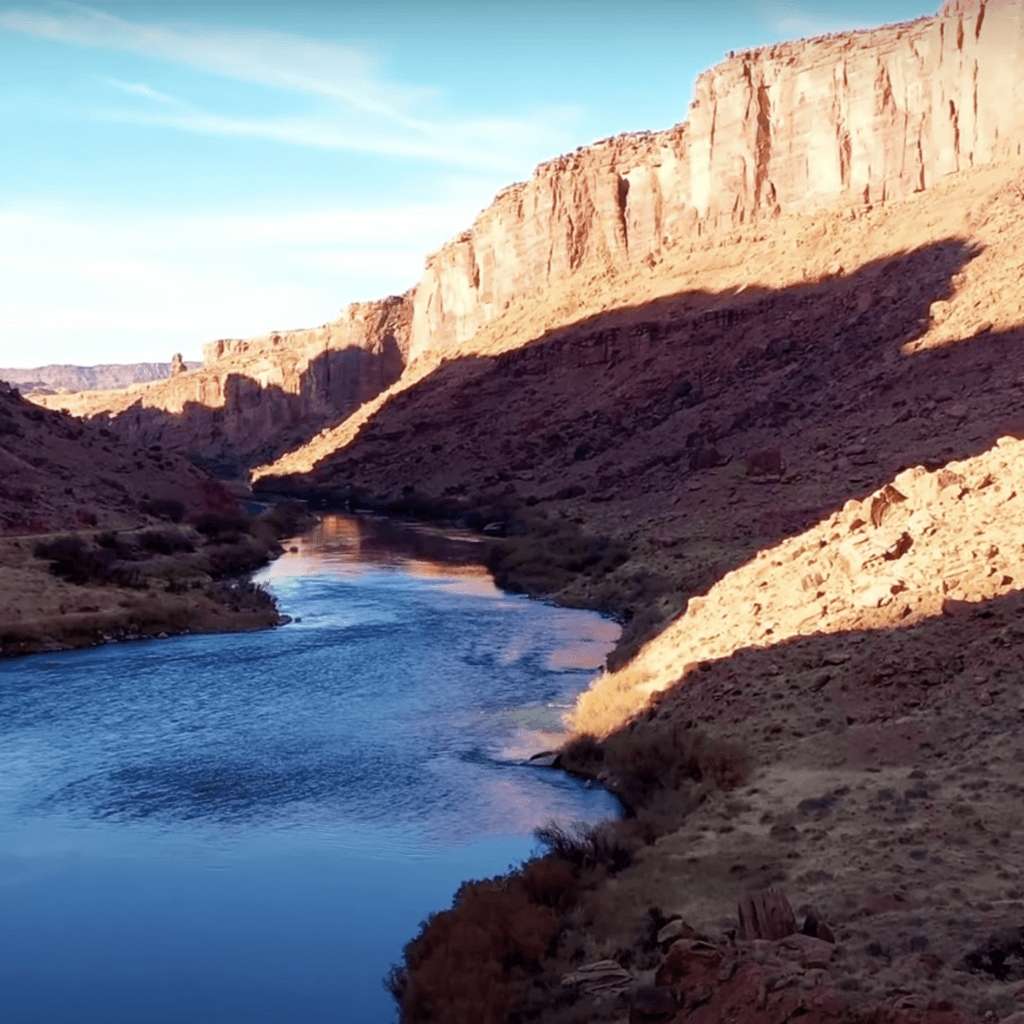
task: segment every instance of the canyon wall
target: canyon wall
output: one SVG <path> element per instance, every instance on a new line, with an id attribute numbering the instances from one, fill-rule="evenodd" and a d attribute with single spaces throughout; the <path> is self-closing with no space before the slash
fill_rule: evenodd
<path id="1" fill-rule="evenodd" d="M 80 414 L 107 412 L 116 415 L 114 427 L 135 440 L 177 440 L 202 453 L 226 446 L 249 466 L 340 421 L 395 380 L 412 359 L 436 360 L 465 351 L 476 333 L 510 306 L 582 274 L 590 276 L 656 263 L 675 247 L 685 247 L 749 221 L 843 204 L 869 206 L 923 191 L 946 174 L 1020 156 L 1024 130 L 1024 17 L 1020 0 L 950 0 L 937 16 L 888 27 L 784 43 L 736 53 L 699 77 L 687 121 L 664 131 L 628 134 L 587 146 L 539 166 L 531 179 L 503 190 L 468 230 L 427 258 L 421 283 L 404 296 L 351 306 L 337 322 L 319 328 L 207 345 L 205 369 L 152 386 L 83 399 L 39 400 Z"/>
<path id="2" fill-rule="evenodd" d="M 172 363 L 145 362 L 130 364 L 106 364 L 90 366 L 79 366 L 63 364 L 50 364 L 29 369 L 11 368 L 0 368 L 0 380 L 16 386 L 21 391 L 39 390 L 44 392 L 62 389 L 69 391 L 100 390 L 123 388 L 133 384 L 164 379 L 172 375 Z M 203 364 L 193 362 L 184 364 L 185 369 L 195 369 Z"/>
<path id="3" fill-rule="evenodd" d="M 615 267 L 657 259 L 663 250 L 760 217 L 805 212 L 843 202 L 873 204 L 919 192 L 947 174 L 1020 154 L 1024 131 L 1024 21 L 1020 0 L 952 0 L 937 17 L 882 28 L 775 45 L 734 54 L 699 77 L 687 122 L 665 131 L 622 136 L 589 146 L 540 166 L 530 181 L 504 190 L 468 231 L 427 259 L 424 277 L 415 292 L 411 349 L 413 354 L 457 348 L 517 298 L 545 288 L 591 261 Z"/>
<path id="4" fill-rule="evenodd" d="M 408 295 L 350 305 L 337 321 L 317 328 L 275 333 L 253 339 L 218 340 L 204 346 L 205 365 L 199 369 L 151 384 L 135 385 L 124 390 L 83 392 L 69 395 L 33 396 L 36 403 L 85 417 L 110 416 L 109 425 L 123 440 L 181 448 L 204 458 L 208 465 L 228 476 L 304 442 L 322 427 L 343 419 L 399 378 L 407 360 L 412 307 Z"/>

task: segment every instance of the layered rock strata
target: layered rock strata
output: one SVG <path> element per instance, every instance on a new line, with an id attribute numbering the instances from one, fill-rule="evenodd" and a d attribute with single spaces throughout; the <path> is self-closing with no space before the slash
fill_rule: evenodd
<path id="1" fill-rule="evenodd" d="M 867 207 L 929 188 L 943 176 L 1020 155 L 1024 124 L 1024 21 L 1018 1 L 955 0 L 934 17 L 888 27 L 764 47 L 735 54 L 699 77 L 687 121 L 665 131 L 628 134 L 588 146 L 540 166 L 530 180 L 502 191 L 468 230 L 428 258 L 421 283 L 403 297 L 352 306 L 340 320 L 324 327 L 209 345 L 205 370 L 139 391 L 46 402 L 85 415 L 106 412 L 119 417 L 118 431 L 136 439 L 181 443 L 212 458 L 226 454 L 247 466 L 301 443 L 322 427 L 338 422 L 397 379 L 405 364 L 474 353 L 473 337 L 515 305 L 581 277 L 653 267 L 681 248 L 708 245 L 708 238 L 752 221 L 842 204 Z"/>
<path id="2" fill-rule="evenodd" d="M 592 261 L 615 267 L 657 260 L 664 251 L 710 232 L 781 212 L 805 212 L 845 201 L 872 205 L 923 190 L 947 174 L 1020 154 L 1024 123 L 1024 22 L 1018 2 L 976 0 L 947 6 L 938 17 L 878 29 L 781 44 L 735 54 L 699 77 L 687 121 L 666 131 L 625 135 L 595 144 L 540 166 L 530 181 L 504 190 L 468 231 L 428 258 L 424 276 L 415 293 L 411 349 L 414 355 L 435 348 L 456 349 L 519 297 L 546 287 Z"/>
<path id="3" fill-rule="evenodd" d="M 37 397 L 39 404 L 84 416 L 111 416 L 110 427 L 125 441 L 174 446 L 200 456 L 206 463 L 230 476 L 305 441 L 323 426 L 343 419 L 400 377 L 406 361 L 411 309 L 406 295 L 351 305 L 337 321 L 313 329 L 273 333 L 255 339 L 215 341 L 204 346 L 204 367 L 157 383 L 137 385 L 124 390 Z"/>

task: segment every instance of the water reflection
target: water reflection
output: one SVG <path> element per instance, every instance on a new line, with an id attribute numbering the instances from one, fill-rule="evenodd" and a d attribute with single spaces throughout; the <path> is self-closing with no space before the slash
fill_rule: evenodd
<path id="1" fill-rule="evenodd" d="M 352 577 L 378 572 L 389 567 L 424 581 L 429 581 L 451 593 L 499 599 L 499 607 L 519 608 L 519 599 L 510 600 L 495 585 L 484 564 L 492 541 L 477 534 L 372 518 L 329 514 L 309 533 L 290 542 L 289 549 L 262 577 L 273 585 L 289 578 Z M 574 670 L 595 672 L 600 669 L 619 636 L 621 628 L 611 620 L 583 611 L 559 608 L 558 613 L 535 624 L 545 644 L 555 643 L 546 654 L 546 664 L 551 671 Z M 536 647 L 539 636 L 520 633 L 514 642 L 497 656 L 502 663 L 511 664 Z"/>
<path id="2" fill-rule="evenodd" d="M 180 637 L 0 663 L 0 948 L 0 987 L 11 1019 L 245 1022 L 328 1019 L 374 1024 L 393 1018 L 379 981 L 427 912 L 443 908 L 462 879 L 497 874 L 530 853 L 532 828 L 550 818 L 593 819 L 616 812 L 611 798 L 557 773 L 521 766 L 520 759 L 554 743 L 561 716 L 614 638 L 614 628 L 597 617 L 500 593 L 479 566 L 480 540 L 336 516 L 327 519 L 263 574 L 295 622 L 281 629 L 251 634 Z"/>

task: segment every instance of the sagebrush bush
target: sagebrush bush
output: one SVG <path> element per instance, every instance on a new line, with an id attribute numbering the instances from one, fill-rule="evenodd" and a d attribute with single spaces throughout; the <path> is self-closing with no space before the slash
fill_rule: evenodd
<path id="1" fill-rule="evenodd" d="M 458 890 L 451 910 L 429 917 L 418 935 L 405 948 L 405 967 L 393 970 L 385 982 L 401 1006 L 403 1024 L 418 1022 L 473 1021 L 482 1024 L 505 1024 L 513 996 L 523 979 L 539 970 L 544 957 L 553 952 L 561 926 L 560 917 L 552 908 L 534 902 L 514 875 L 510 878 L 466 883 Z"/>
<path id="2" fill-rule="evenodd" d="M 49 571 L 54 575 L 70 583 L 83 584 L 92 581 L 108 581 L 111 576 L 111 570 L 115 556 L 110 550 L 105 548 L 95 549 L 89 546 L 80 536 L 73 534 L 65 534 L 51 540 L 37 544 L 34 550 L 35 556 L 49 561 Z"/>
<path id="3" fill-rule="evenodd" d="M 561 750 L 560 763 L 565 769 L 582 775 L 606 779 L 631 813 L 635 814 L 657 801 L 665 808 L 664 794 L 682 793 L 700 784 L 726 789 L 742 784 L 750 773 L 750 760 L 743 747 L 738 744 L 709 736 L 697 729 L 652 715 L 635 720 L 600 741 L 591 735 L 578 736 Z M 679 814 L 686 814 L 686 800 L 679 799 Z"/>
<path id="4" fill-rule="evenodd" d="M 568 860 L 553 856 L 546 856 L 533 859 L 525 863 L 519 873 L 524 892 L 536 904 L 547 907 L 559 912 L 565 912 L 575 904 L 579 893 L 579 874 Z"/>
<path id="5" fill-rule="evenodd" d="M 270 508 L 260 517 L 263 522 L 270 526 L 277 537 L 291 537 L 309 526 L 312 518 L 307 508 L 303 503 L 295 501 L 285 501 L 274 505 Z"/>
<path id="6" fill-rule="evenodd" d="M 182 522 L 186 509 L 184 504 L 180 500 L 168 498 L 160 498 L 145 503 L 141 506 L 141 510 L 146 513 L 160 518 L 164 518 L 176 523 Z"/>
<path id="7" fill-rule="evenodd" d="M 191 538 L 182 530 L 171 528 L 153 528 L 144 531 L 138 535 L 138 541 L 143 549 L 159 554 L 167 555 L 179 552 L 190 552 L 195 550 L 195 545 Z"/>
<path id="8" fill-rule="evenodd" d="M 611 875 L 624 869 L 632 864 L 632 849 L 617 835 L 613 823 L 600 823 L 593 825 L 582 822 L 575 822 L 565 825 L 552 821 L 535 829 L 534 835 L 554 856 L 578 869 L 605 867 Z"/>
<path id="9" fill-rule="evenodd" d="M 251 522 L 249 518 L 240 513 L 229 514 L 206 512 L 196 517 L 193 523 L 196 530 L 204 536 L 211 539 L 230 538 L 235 541 L 239 536 L 251 532 Z"/>
<path id="10" fill-rule="evenodd" d="M 203 558 L 208 572 L 212 577 L 237 576 L 250 572 L 267 562 L 268 553 L 265 548 L 252 544 L 247 538 L 232 542 L 211 544 L 203 549 Z"/>

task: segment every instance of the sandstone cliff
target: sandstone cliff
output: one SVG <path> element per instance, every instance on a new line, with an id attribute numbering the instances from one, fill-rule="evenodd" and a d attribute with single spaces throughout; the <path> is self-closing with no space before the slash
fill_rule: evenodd
<path id="1" fill-rule="evenodd" d="M 422 281 L 403 297 L 352 306 L 335 324 L 244 341 L 217 342 L 207 347 L 205 370 L 136 392 L 44 401 L 79 414 L 109 413 L 118 417 L 114 428 L 132 439 L 178 444 L 211 459 L 251 466 L 304 443 L 321 429 L 336 424 L 395 381 L 409 362 L 428 363 L 476 351 L 474 340 L 485 325 L 512 318 L 517 308 L 595 275 L 606 279 L 655 267 L 686 249 L 707 247 L 738 226 L 842 204 L 863 209 L 928 188 L 946 175 L 1019 155 L 1024 129 L 1024 23 L 1019 3 L 1006 0 L 953 0 L 934 18 L 871 30 L 776 45 L 738 53 L 699 77 L 688 120 L 666 131 L 629 134 L 600 142 L 541 165 L 530 180 L 505 189 L 463 234 L 427 258 Z M 842 268 L 842 252 L 834 252 L 824 267 L 806 267 L 804 275 Z M 525 321 L 515 345 L 538 337 L 536 321 Z M 562 324 L 580 316 L 569 295 L 561 308 Z"/>
<path id="2" fill-rule="evenodd" d="M 428 258 L 424 276 L 415 292 L 411 350 L 414 356 L 434 349 L 456 349 L 519 297 L 546 288 L 590 262 L 616 267 L 657 260 L 665 250 L 690 243 L 707 233 L 783 212 L 804 212 L 841 202 L 873 204 L 921 191 L 948 173 L 1019 154 L 1024 125 L 1024 21 L 1019 2 L 978 0 L 951 4 L 937 17 L 879 29 L 782 44 L 738 53 L 699 77 L 687 122 L 665 131 L 622 136 L 587 147 L 540 166 L 531 180 L 503 191 L 467 232 Z"/>
<path id="3" fill-rule="evenodd" d="M 153 384 L 136 385 L 125 390 L 36 397 L 38 404 L 80 415 L 113 417 L 109 425 L 122 439 L 144 443 L 159 443 L 188 451 L 229 476 L 305 441 L 321 427 L 344 418 L 399 378 L 408 352 L 410 305 L 406 295 L 351 305 L 337 321 L 317 328 L 275 333 L 253 339 L 215 341 L 204 346 L 204 366 Z"/>

